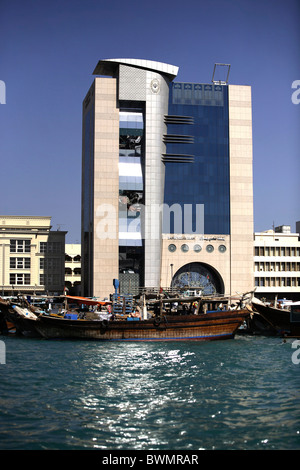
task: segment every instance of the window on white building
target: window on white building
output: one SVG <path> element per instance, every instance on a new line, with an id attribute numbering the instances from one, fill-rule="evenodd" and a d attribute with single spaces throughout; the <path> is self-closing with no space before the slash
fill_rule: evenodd
<path id="1" fill-rule="evenodd" d="M 10 284 L 13 285 L 30 285 L 30 274 L 20 273 L 15 274 L 11 273 L 10 276 Z"/>
<path id="2" fill-rule="evenodd" d="M 30 253 L 30 240 L 10 240 L 10 253 Z"/>
<path id="3" fill-rule="evenodd" d="M 11 257 L 10 260 L 10 269 L 30 269 L 30 258 L 21 258 Z"/>

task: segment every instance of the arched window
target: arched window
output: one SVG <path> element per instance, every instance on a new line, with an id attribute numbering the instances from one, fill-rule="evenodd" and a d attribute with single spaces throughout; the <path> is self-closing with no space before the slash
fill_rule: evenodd
<path id="1" fill-rule="evenodd" d="M 223 294 L 224 292 L 224 284 L 222 279 L 219 273 L 211 266 L 204 263 L 194 262 L 195 263 L 190 263 L 183 266 L 176 272 L 172 280 L 171 285 L 173 289 L 183 290 L 188 289 L 194 289 L 201 290 L 202 295 Z"/>

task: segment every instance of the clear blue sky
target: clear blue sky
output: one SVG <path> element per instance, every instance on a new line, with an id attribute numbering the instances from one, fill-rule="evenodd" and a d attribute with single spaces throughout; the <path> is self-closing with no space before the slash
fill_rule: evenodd
<path id="1" fill-rule="evenodd" d="M 0 214 L 52 216 L 53 229 L 68 230 L 67 243 L 80 242 L 81 208 L 81 169 L 82 101 L 93 80 L 92 72 L 99 59 L 112 58 L 140 58 L 170 63 L 179 67 L 178 81 L 199 82 L 211 82 L 214 62 L 231 63 L 230 84 L 251 84 L 253 104 L 254 208 L 255 231 L 265 230 L 275 225 L 290 224 L 294 232 L 296 220 L 300 220 L 299 200 L 300 152 L 300 106 L 292 103 L 292 82 L 300 79 L 300 0 L 155 0 L 149 1 L 125 0 L 0 0 L 0 79 L 6 83 L 6 105 L 0 104 L 1 205 Z"/>

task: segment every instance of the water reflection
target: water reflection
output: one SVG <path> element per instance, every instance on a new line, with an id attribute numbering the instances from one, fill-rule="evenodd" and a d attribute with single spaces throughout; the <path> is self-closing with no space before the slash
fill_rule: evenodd
<path id="1" fill-rule="evenodd" d="M 112 444 L 120 448 L 132 445 L 137 449 L 166 445 L 165 430 L 168 425 L 170 434 L 174 428 L 182 437 L 185 432 L 181 422 L 178 429 L 178 414 L 190 403 L 194 403 L 195 399 L 193 395 L 194 385 L 183 379 L 194 374 L 199 369 L 195 361 L 195 353 L 183 349 L 148 345 L 141 346 L 126 344 L 121 347 L 117 345 L 109 350 L 101 350 L 101 363 L 97 360 L 99 356 L 92 359 L 87 357 L 82 358 L 88 374 L 83 374 L 82 393 L 77 403 L 78 408 L 83 406 L 88 412 L 95 411 L 95 417 L 87 426 L 94 431 L 95 446 L 103 448 Z M 109 441 L 100 443 L 101 437 Z"/>

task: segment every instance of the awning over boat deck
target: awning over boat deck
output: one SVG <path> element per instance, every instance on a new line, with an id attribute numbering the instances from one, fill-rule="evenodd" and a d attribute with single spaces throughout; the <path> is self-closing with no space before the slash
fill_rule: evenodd
<path id="1" fill-rule="evenodd" d="M 100 301 L 83 297 L 73 296 L 65 296 L 66 298 L 77 302 L 82 304 L 89 305 L 104 305 L 111 304 L 111 302 L 109 301 Z"/>

